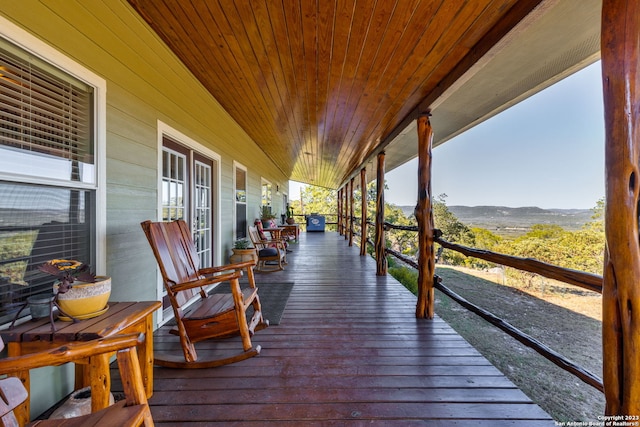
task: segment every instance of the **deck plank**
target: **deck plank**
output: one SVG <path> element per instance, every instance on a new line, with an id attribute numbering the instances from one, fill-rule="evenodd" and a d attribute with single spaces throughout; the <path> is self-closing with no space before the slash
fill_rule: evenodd
<path id="1" fill-rule="evenodd" d="M 344 238 L 336 233 L 301 233 L 299 244 L 293 244 L 285 271 L 255 276 L 260 289 L 274 283 L 291 281 L 295 283 L 280 324 L 258 332 L 253 338 L 254 343 L 262 346 L 261 355 L 232 365 L 202 370 L 182 370 L 159 368 L 154 369 L 154 394 L 149 403 L 156 425 L 290 426 L 380 425 L 478 426 L 553 426 L 553 420 L 441 319 L 427 320 L 414 318 L 416 298 L 390 276 L 377 278 L 375 263 L 370 257 L 361 257 L 357 247 L 349 247 Z M 155 348 L 164 351 L 180 351 L 175 338 L 163 327 L 155 333 Z M 203 342 L 196 345 L 200 354 L 238 347 L 239 341 L 232 339 L 222 342 Z"/>

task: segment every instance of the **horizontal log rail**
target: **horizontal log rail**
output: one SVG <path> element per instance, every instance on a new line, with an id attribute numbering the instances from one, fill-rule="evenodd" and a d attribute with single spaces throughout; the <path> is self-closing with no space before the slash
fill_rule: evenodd
<path id="1" fill-rule="evenodd" d="M 526 271 L 583 288 L 595 292 L 602 293 L 602 276 L 571 269 L 560 267 L 539 261 L 532 258 L 524 258 L 496 253 L 490 251 L 474 249 L 446 241 L 436 234 L 435 241 L 445 248 L 453 250 L 468 256 L 479 258 L 488 261 Z"/>
<path id="2" fill-rule="evenodd" d="M 434 230 L 436 236 L 434 240 L 445 248 L 459 252 L 465 255 L 482 259 L 499 264 L 534 273 L 593 291 L 602 293 L 602 277 L 597 275 L 560 267 L 529 258 L 521 258 L 467 247 L 449 242 L 441 238 L 441 230 Z M 544 344 L 488 311 L 470 302 L 442 284 L 441 278 L 435 275 L 434 287 L 468 310 L 481 317 L 525 345 L 529 347 L 559 367 L 571 373 L 582 381 L 600 391 L 605 392 L 602 379 L 553 350 Z M 416 260 L 386 247 L 385 254 L 393 256 L 409 266 L 418 269 L 418 264 Z M 384 224 L 385 230 L 417 231 L 417 226 L 403 226 L 385 222 Z M 373 245 L 372 241 L 368 240 L 369 244 Z"/>
<path id="3" fill-rule="evenodd" d="M 386 222 L 384 222 L 385 231 L 386 230 L 394 230 L 411 231 L 418 232 L 418 227 L 416 226 L 408 226 L 396 225 L 392 223 Z"/>
<path id="4" fill-rule="evenodd" d="M 405 263 L 412 266 L 412 267 L 417 269 L 418 267 L 418 263 L 412 258 L 402 254 L 400 252 L 387 248 L 385 252 L 395 257 Z"/>
<path id="5" fill-rule="evenodd" d="M 435 287 L 442 292 L 470 311 L 478 315 L 490 323 L 497 327 L 523 344 L 531 348 L 559 367 L 571 373 L 587 384 L 592 386 L 602 392 L 604 392 L 603 382 L 600 378 L 548 347 L 544 344 L 488 311 L 468 301 L 442 284 L 440 277 L 436 276 Z"/>
<path id="6" fill-rule="evenodd" d="M 481 259 L 525 271 L 538 274 L 544 277 L 560 281 L 598 293 L 602 293 L 602 276 L 581 271 L 557 266 L 550 264 L 531 258 L 526 258 L 518 257 L 472 248 L 449 242 L 442 239 L 440 230 L 434 230 L 436 234 L 434 240 L 443 247 L 460 253 L 464 255 Z M 385 222 L 385 230 L 417 231 L 417 226 L 403 226 Z"/>

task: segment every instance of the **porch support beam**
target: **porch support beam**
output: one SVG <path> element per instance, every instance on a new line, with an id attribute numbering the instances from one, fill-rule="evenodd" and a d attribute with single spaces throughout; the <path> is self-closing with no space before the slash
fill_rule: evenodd
<path id="1" fill-rule="evenodd" d="M 605 126 L 605 156 L 606 186 L 605 228 L 606 244 L 603 280 L 603 367 L 606 404 L 605 415 L 640 416 L 640 248 L 638 218 L 640 201 L 640 0 L 604 0 L 602 8 L 601 52 L 602 62 Z"/>
<path id="2" fill-rule="evenodd" d="M 338 189 L 336 200 L 337 200 L 337 230 L 341 236 L 343 232 L 342 225 L 342 196 L 343 188 L 339 188 L 341 189 Z"/>
<path id="3" fill-rule="evenodd" d="M 345 205 L 344 209 L 345 213 L 344 232 L 344 239 L 348 241 L 349 235 L 349 199 L 350 191 L 349 189 L 350 181 L 347 181 L 345 185 Z"/>
<path id="4" fill-rule="evenodd" d="M 418 198 L 414 213 L 418 223 L 418 294 L 416 312 L 416 317 L 432 319 L 434 315 L 434 288 L 435 266 L 434 237 L 434 223 L 432 209 L 431 178 L 431 171 L 433 131 L 427 113 L 417 118 L 418 146 Z"/>
<path id="5" fill-rule="evenodd" d="M 360 253 L 361 256 L 365 256 L 367 252 L 366 253 L 367 243 L 367 230 L 368 226 L 367 221 L 367 197 L 366 168 L 362 168 L 360 172 L 361 201 L 361 224 Z"/>
<path id="6" fill-rule="evenodd" d="M 346 206 L 347 188 L 347 184 L 346 184 L 342 187 L 341 204 L 341 227 L 342 231 L 341 235 L 345 235 L 346 233 Z"/>
<path id="7" fill-rule="evenodd" d="M 384 227 L 384 219 L 385 221 L 384 210 L 385 162 L 385 152 L 382 152 L 377 155 L 377 180 L 376 185 L 377 189 L 376 198 L 376 219 L 375 223 L 376 227 L 375 234 L 376 273 L 379 276 L 385 276 L 387 273 L 386 246 L 386 241 Z"/>
<path id="8" fill-rule="evenodd" d="M 349 243 L 348 241 L 348 246 L 353 246 L 354 222 L 354 187 L 355 179 L 352 177 L 350 181 L 349 189 L 349 224 L 348 237 Z"/>

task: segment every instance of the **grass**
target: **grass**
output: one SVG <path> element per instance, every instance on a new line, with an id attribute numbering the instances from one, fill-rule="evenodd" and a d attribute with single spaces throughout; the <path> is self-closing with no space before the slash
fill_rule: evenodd
<path id="1" fill-rule="evenodd" d="M 468 300 L 500 317 L 600 377 L 602 373 L 601 302 L 600 295 L 588 292 L 568 293 L 552 293 L 547 290 L 544 294 L 538 289 L 521 289 L 492 281 L 497 277 L 488 273 L 456 268 L 438 267 L 436 272 L 443 279 L 443 284 Z M 594 421 L 604 413 L 604 395 L 509 336 L 436 290 L 436 313 L 447 322 L 535 402 L 551 415 L 556 421 Z M 415 290 L 417 273 L 411 271 L 400 273 L 398 280 L 402 282 L 411 282 Z M 390 270 L 391 274 L 397 273 L 395 268 Z"/>

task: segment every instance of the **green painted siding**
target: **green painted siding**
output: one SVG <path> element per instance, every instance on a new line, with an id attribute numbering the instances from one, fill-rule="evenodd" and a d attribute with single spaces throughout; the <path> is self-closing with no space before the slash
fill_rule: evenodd
<path id="1" fill-rule="evenodd" d="M 157 281 L 155 262 L 139 224 L 142 220 L 158 218 L 158 150 L 157 121 L 162 121 L 221 156 L 220 214 L 222 228 L 214 231 L 221 238 L 222 260 L 226 262 L 232 245 L 233 161 L 241 162 L 248 170 L 248 222 L 257 214 L 260 201 L 260 178 L 265 178 L 286 191 L 287 179 L 203 87 L 126 2 L 121 0 L 53 1 L 20 0 L 0 2 L 0 15 L 60 52 L 71 60 L 99 75 L 107 81 L 107 106 L 106 117 L 107 131 L 106 162 L 107 274 L 113 278 L 112 300 L 143 300 L 156 299 Z M 44 401 L 34 406 L 32 414 L 38 414 L 51 403 Z M 283 194 L 274 193 L 274 202 L 279 208 Z"/>
<path id="2" fill-rule="evenodd" d="M 286 190 L 287 180 L 216 101 L 186 69 L 126 2 L 109 0 L 46 2 L 26 0 L 18 2 L 4 2 L 0 9 L 2 15 L 71 59 L 107 80 L 107 273 L 113 277 L 113 300 L 156 298 L 156 284 L 149 274 L 155 265 L 139 225 L 142 220 L 157 218 L 157 120 L 162 121 L 221 156 L 221 230 L 216 230 L 222 241 L 222 259 L 226 260 L 231 245 L 232 215 L 232 164 L 235 159 L 248 167 L 249 221 L 257 214 L 260 200 L 260 177 L 264 178 Z M 274 195 L 274 202 L 279 209 L 282 194 Z"/>

